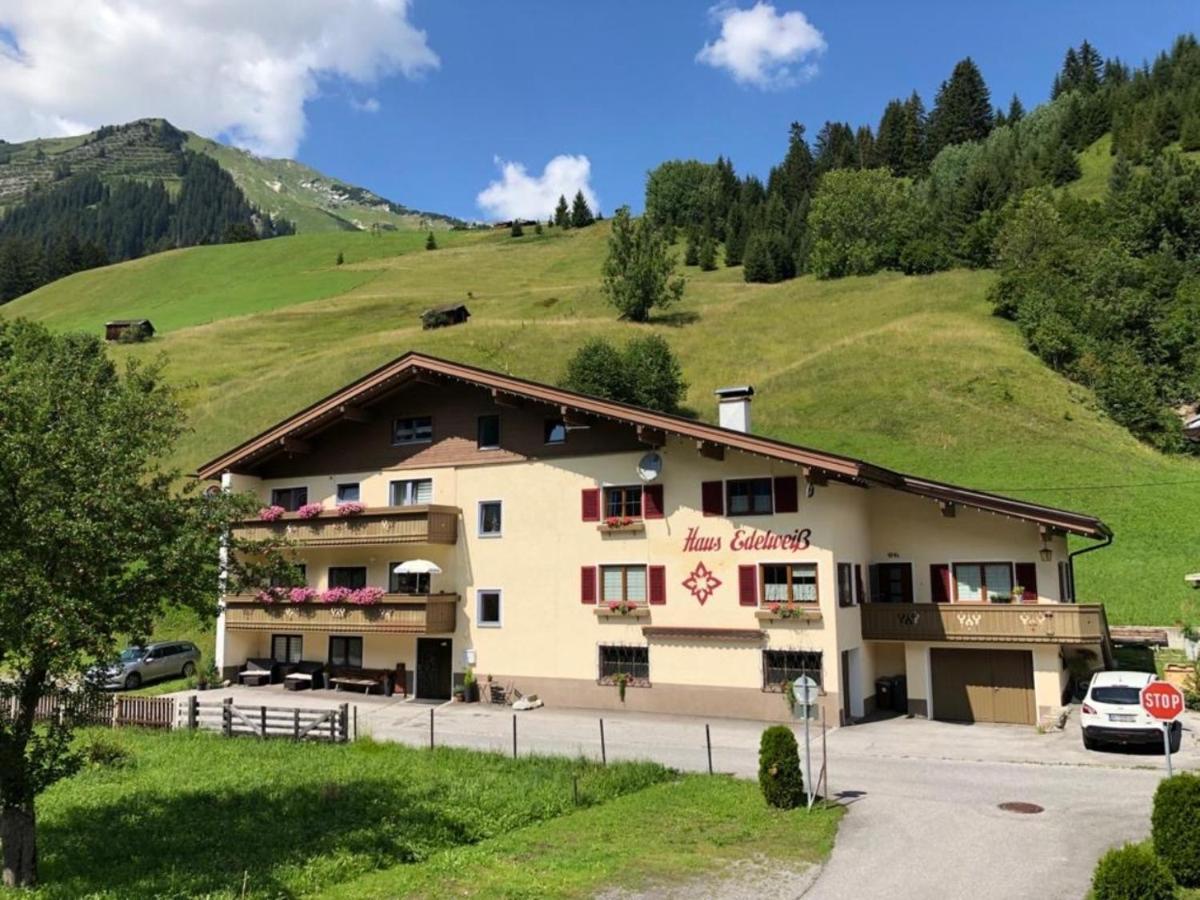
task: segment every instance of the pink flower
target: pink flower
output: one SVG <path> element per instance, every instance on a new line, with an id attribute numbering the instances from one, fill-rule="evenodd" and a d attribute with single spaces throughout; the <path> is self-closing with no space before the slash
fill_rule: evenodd
<path id="1" fill-rule="evenodd" d="M 256 596 L 259 602 L 270 605 L 280 601 L 284 595 L 284 589 L 276 587 L 273 587 L 258 591 Z"/>
<path id="2" fill-rule="evenodd" d="M 607 604 L 609 611 L 616 611 L 621 608 L 621 603 L 617 601 L 611 601 Z"/>
<path id="3" fill-rule="evenodd" d="M 311 503 L 300 506 L 297 512 L 298 517 L 302 519 L 310 519 L 318 517 L 324 509 L 321 503 Z"/>
<path id="4" fill-rule="evenodd" d="M 781 606 L 778 602 L 774 602 L 768 605 L 769 611 L 773 613 L 777 614 L 781 611 Z"/>
<path id="5" fill-rule="evenodd" d="M 293 587 L 288 593 L 288 600 L 293 604 L 303 604 L 312 602 L 318 597 L 318 592 L 314 589 L 307 587 Z"/>
<path id="6" fill-rule="evenodd" d="M 283 507 L 276 505 L 272 505 L 259 509 L 258 516 L 261 521 L 273 522 L 278 520 L 284 515 L 285 511 Z"/>
<path id="7" fill-rule="evenodd" d="M 320 596 L 321 601 L 326 604 L 334 604 L 343 603 L 347 601 L 353 592 L 349 589 L 344 587 L 336 587 L 325 590 Z"/>
<path id="8" fill-rule="evenodd" d="M 354 501 L 338 504 L 337 511 L 340 516 L 346 517 L 360 515 L 366 510 L 366 506 L 360 502 Z"/>
<path id="9" fill-rule="evenodd" d="M 378 587 L 365 587 L 352 591 L 347 599 L 348 603 L 361 606 L 371 606 L 379 603 L 383 598 L 385 594 L 384 590 Z"/>

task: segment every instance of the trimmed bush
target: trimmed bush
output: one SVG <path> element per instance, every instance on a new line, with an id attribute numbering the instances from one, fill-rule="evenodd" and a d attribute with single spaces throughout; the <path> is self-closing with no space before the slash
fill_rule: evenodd
<path id="1" fill-rule="evenodd" d="M 1152 837 L 1154 850 L 1180 884 L 1191 887 L 1200 886 L 1200 776 L 1190 773 L 1182 773 L 1161 781 L 1155 793 L 1152 817 Z"/>
<path id="2" fill-rule="evenodd" d="M 792 731 L 785 726 L 777 725 L 765 729 L 761 737 L 759 759 L 759 784 L 766 802 L 775 808 L 790 809 L 802 805 L 805 801 L 803 778 L 800 768 L 797 743 Z"/>
<path id="3" fill-rule="evenodd" d="M 1170 900 L 1176 896 L 1175 884 L 1165 864 L 1146 846 L 1129 844 L 1121 848 L 1109 850 L 1100 860 L 1093 875 L 1092 889 L 1095 900 Z"/>

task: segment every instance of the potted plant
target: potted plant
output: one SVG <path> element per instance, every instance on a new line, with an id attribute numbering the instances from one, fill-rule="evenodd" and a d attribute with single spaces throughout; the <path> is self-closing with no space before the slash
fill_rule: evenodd
<path id="1" fill-rule="evenodd" d="M 275 505 L 271 505 L 266 507 L 261 508 L 258 513 L 258 517 L 261 521 L 268 522 L 278 521 L 284 515 L 285 511 L 282 506 Z"/>
<path id="2" fill-rule="evenodd" d="M 296 513 L 299 519 L 311 519 L 319 517 L 323 509 L 322 503 L 309 503 L 300 506 Z"/>
<path id="3" fill-rule="evenodd" d="M 355 501 L 350 501 L 337 505 L 337 512 L 339 516 L 346 517 L 351 517 L 360 515 L 365 512 L 366 507 L 363 503 Z"/>
<path id="4" fill-rule="evenodd" d="M 463 681 L 463 690 L 465 702 L 473 703 L 478 701 L 478 687 L 472 667 L 468 666 L 464 672 Z"/>
<path id="5" fill-rule="evenodd" d="M 622 705 L 625 701 L 626 695 L 626 691 L 629 681 L 629 675 L 625 672 L 618 672 L 613 679 L 618 689 L 619 698 Z"/>
<path id="6" fill-rule="evenodd" d="M 998 604 L 1007 604 L 1011 603 L 1013 598 L 1011 594 L 991 593 L 989 598 L 991 603 Z"/>

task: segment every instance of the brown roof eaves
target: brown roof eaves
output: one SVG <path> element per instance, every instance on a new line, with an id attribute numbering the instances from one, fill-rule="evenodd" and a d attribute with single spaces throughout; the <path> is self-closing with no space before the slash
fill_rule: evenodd
<path id="1" fill-rule="evenodd" d="M 345 407 L 371 400 L 403 380 L 423 373 L 460 380 L 519 397 L 699 441 L 814 469 L 836 479 L 862 484 L 877 484 L 906 492 L 1037 522 L 1047 527 L 1094 538 L 1112 535 L 1107 526 L 1095 517 L 906 475 L 854 458 L 826 452 L 576 392 L 410 351 L 201 466 L 197 473 L 200 478 L 212 478 L 280 447 L 284 439 L 317 430 L 339 419 Z"/>

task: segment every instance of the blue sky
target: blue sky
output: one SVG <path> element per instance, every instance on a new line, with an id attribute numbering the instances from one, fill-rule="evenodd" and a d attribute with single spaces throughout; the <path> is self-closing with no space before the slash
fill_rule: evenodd
<path id="1" fill-rule="evenodd" d="M 1066 48 L 1088 38 L 1104 53 L 1139 65 L 1200 23 L 1195 0 L 1007 2 L 790 2 L 786 0 L 727 0 L 723 5 L 667 0 L 225 0 L 183 4 L 149 0 L 88 0 L 89 16 L 79 16 L 77 0 L 1 0 L 0 5 L 0 137 L 11 140 L 76 133 L 145 116 L 165 116 L 177 125 L 268 155 L 295 157 L 335 177 L 365 186 L 401 203 L 469 218 L 498 217 L 520 205 L 546 216 L 559 188 L 585 187 L 608 213 L 623 202 L 640 209 L 645 172 L 666 158 L 731 156 L 739 171 L 763 175 L 783 154 L 789 122 L 799 119 L 813 136 L 827 118 L 875 125 L 886 101 L 918 89 L 928 105 L 957 60 L 970 54 L 979 64 L 998 105 L 1017 92 L 1029 108 L 1044 100 Z M 479 203 L 479 194 L 494 183 L 491 205 Z"/>

